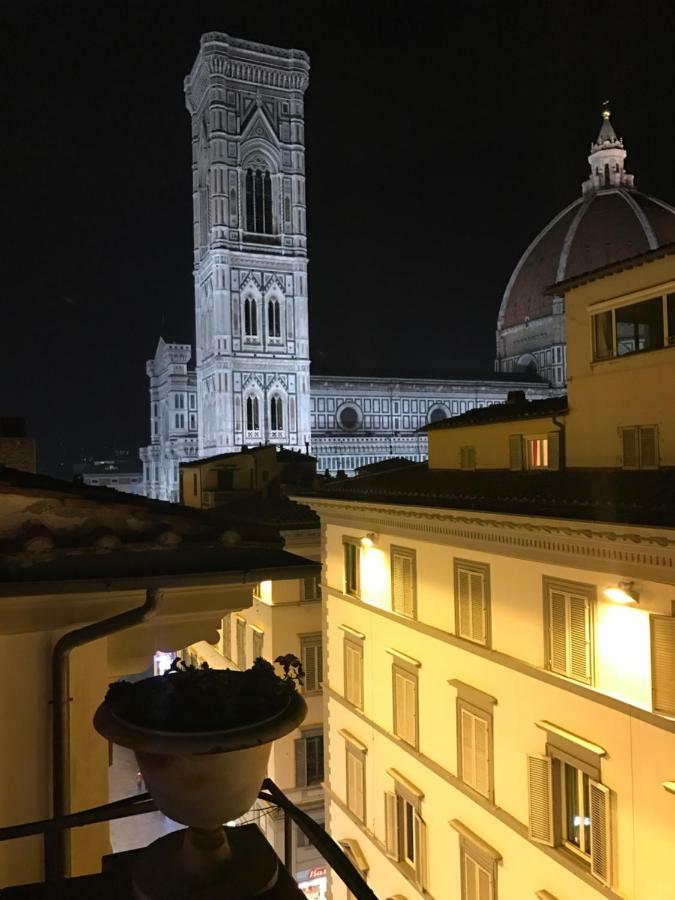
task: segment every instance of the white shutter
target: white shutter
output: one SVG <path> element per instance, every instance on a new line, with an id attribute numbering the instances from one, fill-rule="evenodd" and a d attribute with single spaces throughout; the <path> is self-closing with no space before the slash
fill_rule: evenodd
<path id="1" fill-rule="evenodd" d="M 392 586 L 393 600 L 392 604 L 393 610 L 407 616 L 412 617 L 414 613 L 413 602 L 413 558 L 405 554 L 393 552 L 392 565 Z"/>
<path id="2" fill-rule="evenodd" d="M 472 787 L 476 787 L 476 767 L 474 733 L 474 717 L 468 710 L 461 708 L 460 720 L 461 726 L 462 779 L 466 783 Z"/>
<path id="3" fill-rule="evenodd" d="M 363 819 L 364 815 L 363 772 L 363 761 L 352 752 L 347 752 L 347 790 L 348 804 L 350 809 L 359 819 Z"/>
<path id="4" fill-rule="evenodd" d="M 552 670 L 561 674 L 567 674 L 567 644 L 566 597 L 564 593 L 554 590 L 549 590 L 549 653 L 550 659 L 549 663 Z"/>
<path id="5" fill-rule="evenodd" d="M 471 636 L 474 641 L 482 644 L 486 644 L 486 604 L 485 579 L 483 575 L 479 573 L 471 572 L 469 578 L 471 598 L 470 604 L 471 610 Z"/>
<path id="6" fill-rule="evenodd" d="M 522 435 L 518 434 L 509 436 L 509 449 L 510 469 L 513 471 L 520 471 L 523 467 L 523 458 Z"/>
<path id="7" fill-rule="evenodd" d="M 394 712 L 395 718 L 395 733 L 401 738 L 407 740 L 407 722 L 406 683 L 407 679 L 396 670 L 394 674 L 395 694 L 395 708 Z"/>
<path id="8" fill-rule="evenodd" d="M 385 792 L 385 845 L 387 855 L 394 859 L 399 860 L 399 855 L 398 823 L 397 808 L 397 796 L 392 792 Z"/>
<path id="9" fill-rule="evenodd" d="M 652 684 L 653 706 L 654 711 L 668 715 L 675 716 L 675 617 L 651 616 L 652 657 Z"/>
<path id="10" fill-rule="evenodd" d="M 344 643 L 345 690 L 346 700 L 361 709 L 363 704 L 362 654 L 358 649 L 348 642 Z"/>
<path id="11" fill-rule="evenodd" d="M 638 429 L 634 427 L 621 428 L 622 446 L 622 462 L 623 468 L 628 468 L 633 469 L 638 468 L 639 464 Z"/>
<path id="12" fill-rule="evenodd" d="M 489 797 L 490 789 L 489 766 L 489 727 L 487 721 L 478 717 L 474 717 L 474 736 L 475 758 L 475 788 L 482 796 Z"/>
<path id="13" fill-rule="evenodd" d="M 458 595 L 457 599 L 458 607 L 458 622 L 459 636 L 466 638 L 471 639 L 472 635 L 471 618 L 470 593 L 470 583 L 469 574 L 466 570 L 459 569 L 457 575 Z"/>
<path id="14" fill-rule="evenodd" d="M 552 846 L 554 843 L 552 780 L 552 760 L 548 757 L 527 754 L 528 775 L 529 835 L 532 840 Z"/>
<path id="15" fill-rule="evenodd" d="M 428 861 L 427 856 L 428 852 L 427 845 L 426 825 L 416 810 L 413 814 L 414 820 L 415 865 L 417 885 L 423 890 L 428 887 Z"/>
<path id="16" fill-rule="evenodd" d="M 604 884 L 609 886 L 611 882 L 611 844 L 610 821 L 610 790 L 603 785 L 591 780 L 589 784 L 590 800 L 591 864 L 591 873 Z"/>
<path id="17" fill-rule="evenodd" d="M 568 672 L 569 676 L 585 683 L 591 683 L 591 657 L 590 610 L 588 598 L 580 595 L 570 594 L 568 598 L 569 608 L 569 641 Z"/>
<path id="18" fill-rule="evenodd" d="M 639 430 L 640 468 L 657 468 L 659 463 L 658 442 L 658 428 L 655 426 L 643 426 Z"/>
<path id="19" fill-rule="evenodd" d="M 560 431 L 553 431 L 548 433 L 548 468 L 552 470 L 558 470 L 560 467 Z"/>

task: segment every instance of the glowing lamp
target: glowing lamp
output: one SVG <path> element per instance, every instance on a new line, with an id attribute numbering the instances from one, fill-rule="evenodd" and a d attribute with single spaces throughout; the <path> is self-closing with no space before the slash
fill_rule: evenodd
<path id="1" fill-rule="evenodd" d="M 618 586 L 612 586 L 605 588 L 603 592 L 606 598 L 613 602 L 622 604 L 639 603 L 639 594 L 631 580 L 624 582 L 619 582 Z"/>
<path id="2" fill-rule="evenodd" d="M 373 532 L 368 532 L 361 540 L 361 545 L 366 548 L 373 547 L 377 539 L 377 535 Z"/>

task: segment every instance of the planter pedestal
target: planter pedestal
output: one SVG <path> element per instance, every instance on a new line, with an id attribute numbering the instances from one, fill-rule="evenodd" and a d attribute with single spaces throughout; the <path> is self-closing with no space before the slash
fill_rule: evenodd
<path id="1" fill-rule="evenodd" d="M 159 839 L 139 853 L 133 867 L 133 885 L 136 900 L 245 900 L 262 895 L 277 883 L 279 860 L 270 846 L 251 839 L 250 830 L 238 827 L 225 827 L 208 831 L 191 828 L 171 833 Z"/>

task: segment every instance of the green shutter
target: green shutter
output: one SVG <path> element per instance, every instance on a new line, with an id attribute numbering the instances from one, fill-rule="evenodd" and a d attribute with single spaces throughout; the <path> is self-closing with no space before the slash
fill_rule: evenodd
<path id="1" fill-rule="evenodd" d="M 522 435 L 518 434 L 509 436 L 509 449 L 510 469 L 513 471 L 520 471 L 523 467 L 523 458 Z"/>

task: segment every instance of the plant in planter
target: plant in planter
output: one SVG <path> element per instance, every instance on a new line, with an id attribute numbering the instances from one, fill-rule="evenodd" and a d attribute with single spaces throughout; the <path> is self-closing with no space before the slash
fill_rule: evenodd
<path id="1" fill-rule="evenodd" d="M 175 661 L 168 673 L 131 683 L 122 681 L 112 684 L 94 719 L 94 726 L 107 739 L 134 750 L 140 771 L 158 807 L 168 817 L 190 827 L 157 840 L 141 854 L 133 876 L 138 898 L 227 897 L 236 900 L 264 891 L 276 880 L 276 857 L 266 860 L 247 858 L 246 845 L 238 845 L 237 829 L 223 829 L 223 823 L 238 818 L 252 807 L 264 778 L 273 740 L 290 732 L 302 722 L 308 709 L 296 686 L 304 674 L 298 659 L 290 655 L 277 658 L 285 674 L 278 676 L 270 663 L 260 658 L 246 671 L 210 669 L 206 664 L 199 668 Z"/>

